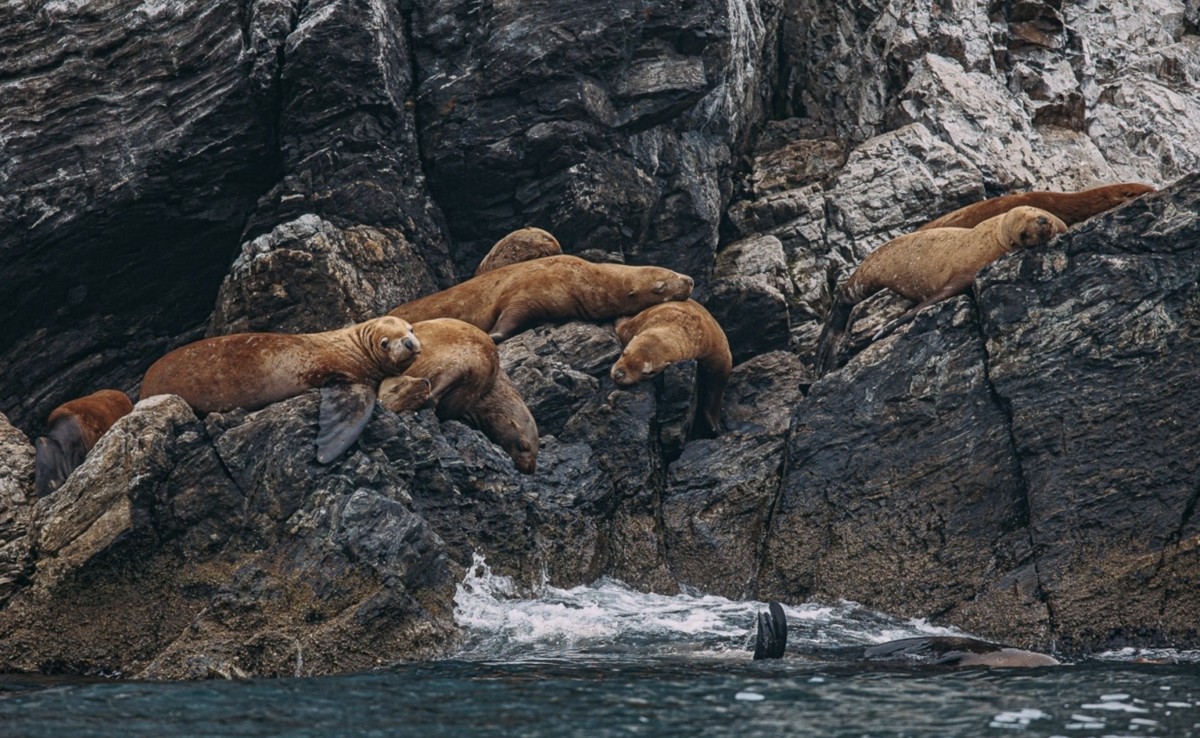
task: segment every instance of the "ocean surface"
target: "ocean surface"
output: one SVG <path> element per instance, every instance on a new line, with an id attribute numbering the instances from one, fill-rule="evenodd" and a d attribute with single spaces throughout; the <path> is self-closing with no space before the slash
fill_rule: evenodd
<path id="1" fill-rule="evenodd" d="M 0 675 L 0 737 L 283 736 L 307 737 L 470 736 L 1068 736 L 1200 736 L 1200 652 L 1110 652 L 1082 662 L 1031 669 L 956 668 L 861 661 L 854 648 L 902 637 L 963 634 L 917 621 L 896 619 L 846 602 L 785 607 L 789 622 L 788 656 L 779 661 L 751 661 L 755 616 L 766 604 L 704 596 L 643 594 L 608 579 L 567 591 L 547 586 L 535 599 L 515 596 L 512 584 L 479 561 L 459 589 L 456 615 L 468 634 L 462 649 L 446 660 L 336 677 L 175 683 L 61 680 Z"/>

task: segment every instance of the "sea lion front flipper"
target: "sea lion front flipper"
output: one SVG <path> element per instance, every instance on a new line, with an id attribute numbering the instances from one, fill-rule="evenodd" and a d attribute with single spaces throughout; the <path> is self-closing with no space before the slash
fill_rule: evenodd
<path id="1" fill-rule="evenodd" d="M 35 442 L 35 489 L 38 497 L 44 497 L 59 488 L 69 475 L 72 470 L 66 453 L 55 438 L 50 437 L 38 437 Z"/>
<path id="2" fill-rule="evenodd" d="M 337 458 L 357 440 L 372 415 L 376 398 L 376 390 L 368 384 L 337 382 L 322 386 L 319 416 L 319 426 L 316 442 L 318 463 L 328 464 Z"/>
<path id="3" fill-rule="evenodd" d="M 782 658 L 786 650 L 787 636 L 787 629 L 786 616 L 781 606 L 778 602 L 773 601 L 768 604 L 768 613 L 758 613 L 755 648 L 753 658 L 754 660 Z"/>

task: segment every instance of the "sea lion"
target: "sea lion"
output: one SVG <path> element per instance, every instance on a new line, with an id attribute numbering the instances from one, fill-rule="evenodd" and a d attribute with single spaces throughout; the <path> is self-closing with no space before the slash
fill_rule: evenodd
<path id="1" fill-rule="evenodd" d="M 526 328 L 542 322 L 575 318 L 593 321 L 607 320 L 623 315 L 632 315 L 652 305 L 672 300 L 684 300 L 690 295 L 694 283 L 690 277 L 660 267 L 595 264 L 573 256 L 558 255 L 508 265 L 479 275 L 447 289 L 398 306 L 388 314 L 414 323 L 441 317 L 457 318 L 485 331 L 498 343 Z"/>
<path id="2" fill-rule="evenodd" d="M 526 227 L 510 233 L 498 241 L 480 263 L 475 272 L 475 276 L 512 264 L 543 257 L 563 254 L 561 246 L 554 236 L 545 230 L 534 227 Z"/>
<path id="3" fill-rule="evenodd" d="M 466 414 L 493 386 L 500 364 L 497 346 L 486 333 L 472 325 L 452 318 L 440 318 L 415 323 L 412 329 L 423 347 L 420 355 L 405 371 L 403 377 L 390 377 L 383 380 L 379 390 L 379 403 L 396 412 L 433 407 L 440 420 L 457 419 Z"/>
<path id="4" fill-rule="evenodd" d="M 934 665 L 950 666 L 1027 667 L 1058 665 L 1059 661 L 1049 655 L 994 643 L 971 637 L 947 636 L 924 636 L 890 641 L 862 648 L 856 647 L 838 650 L 848 656 L 875 661 L 896 661 Z M 769 602 L 767 613 L 758 613 L 757 627 L 753 660 L 778 659 L 784 657 L 787 641 L 786 615 L 778 602 Z"/>
<path id="5" fill-rule="evenodd" d="M 965 292 L 972 284 L 976 274 L 986 265 L 1017 248 L 1026 248 L 1044 244 L 1067 229 L 1065 223 L 1051 213 L 1027 206 L 1018 206 L 1001 215 L 989 219 L 972 228 L 939 228 L 905 234 L 886 243 L 868 255 L 838 291 L 818 343 L 815 366 L 819 377 L 835 367 L 840 340 L 851 324 L 851 314 L 855 305 L 883 289 L 890 289 L 917 304 L 877 333 L 875 339 L 913 319 L 918 312 L 931 304 Z"/>
<path id="6" fill-rule="evenodd" d="M 225 412 L 238 407 L 253 411 L 313 388 L 321 388 L 320 428 L 317 439 L 317 460 L 327 464 L 347 449 L 358 437 L 373 411 L 377 385 L 384 377 L 402 374 L 416 359 L 422 348 L 409 322 L 388 315 L 336 330 L 311 334 L 245 333 L 209 338 L 178 348 L 159 359 L 147 371 L 141 383 L 141 398 L 162 394 L 178 394 L 198 413 Z"/>
<path id="7" fill-rule="evenodd" d="M 1138 183 L 1121 183 L 1097 187 L 1073 193 L 1042 191 L 1009 194 L 980 201 L 943 215 L 921 226 L 918 230 L 946 227 L 972 228 L 990 218 L 1001 215 L 1018 206 L 1035 207 L 1053 214 L 1065 223 L 1068 227 L 1123 204 L 1144 194 L 1157 191 L 1154 187 Z"/>
<path id="8" fill-rule="evenodd" d="M 464 417 L 467 422 L 481 431 L 509 455 L 520 472 L 530 474 L 535 473 L 539 443 L 539 434 L 535 419 L 507 374 L 501 368 L 497 373 L 491 391 L 484 395 Z"/>
<path id="9" fill-rule="evenodd" d="M 52 410 L 48 417 L 48 432 L 35 440 L 35 490 L 39 497 L 49 494 L 62 485 L 73 470 L 79 466 L 102 435 L 120 418 L 132 411 L 133 406 L 126 393 L 113 389 L 106 389 L 64 403 Z"/>
<path id="10" fill-rule="evenodd" d="M 732 356 L 726 335 L 712 315 L 696 301 L 690 299 L 659 304 L 646 309 L 632 317 L 618 318 L 615 329 L 624 346 L 623 352 L 609 373 L 615 384 L 625 386 L 656 376 L 672 363 L 693 359 L 697 361 L 698 406 L 700 410 L 696 435 L 703 437 L 714 437 L 719 432 L 721 407 L 724 391 L 732 370 Z"/>

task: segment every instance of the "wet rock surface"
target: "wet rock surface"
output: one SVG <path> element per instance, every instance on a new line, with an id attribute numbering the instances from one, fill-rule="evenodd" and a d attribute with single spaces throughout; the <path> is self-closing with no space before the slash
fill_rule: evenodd
<path id="1" fill-rule="evenodd" d="M 1020 645 L 1078 653 L 1125 645 L 1198 647 L 1197 406 L 1197 214 L 1200 210 L 1197 20 L 1193 3 L 1004 2 L 980 5 L 695 0 L 664 5 L 327 2 L 13 3 L 0 10 L 0 148 L 0 319 L 0 606 L 0 670 L 186 678 L 333 673 L 446 654 L 455 647 L 454 586 L 478 555 L 529 593 L 613 576 L 650 591 L 698 590 L 737 598 L 844 599 Z M 537 473 L 523 476 L 481 432 L 426 411 L 396 415 L 379 407 L 351 451 L 326 467 L 314 461 L 317 392 L 258 410 L 197 417 L 178 398 L 149 398 L 118 423 L 60 490 L 34 498 L 31 444 L 53 406 L 103 387 L 134 391 L 145 368 L 170 348 L 207 335 L 252 330 L 319 332 L 368 318 L 467 276 L 498 237 L 527 224 L 551 230 L 569 254 L 684 270 L 728 335 L 736 360 L 717 439 L 685 441 L 695 404 L 695 364 L 685 361 L 652 381 L 618 389 L 607 375 L 622 348 L 610 326 L 575 322 L 534 328 L 500 345 L 502 363 L 534 414 L 541 434 Z M 1146 181 L 1164 190 L 1080 225 L 1047 247 L 1007 257 L 981 273 L 973 293 L 933 307 L 891 337 L 871 338 L 905 303 L 885 293 L 863 303 L 836 371 L 814 383 L 809 360 L 834 289 L 873 248 L 945 212 L 983 197 L 1030 189 L 1074 189 L 1116 181 Z"/>

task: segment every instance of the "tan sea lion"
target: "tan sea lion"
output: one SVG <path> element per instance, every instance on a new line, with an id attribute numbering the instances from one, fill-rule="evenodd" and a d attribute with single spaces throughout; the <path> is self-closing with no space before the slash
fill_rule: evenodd
<path id="1" fill-rule="evenodd" d="M 851 324 L 851 314 L 855 305 L 883 289 L 889 289 L 918 304 L 876 334 L 875 339 L 913 319 L 919 311 L 934 303 L 965 292 L 980 269 L 1014 249 L 1041 245 L 1067 230 L 1065 223 L 1051 213 L 1027 206 L 1019 206 L 1003 214 L 989 219 L 973 228 L 940 228 L 914 232 L 897 237 L 869 254 L 839 289 L 818 342 L 815 369 L 820 377 L 835 367 L 840 340 Z"/>
<path id="2" fill-rule="evenodd" d="M 376 397 L 375 387 L 384 377 L 402 374 L 416 359 L 422 347 L 409 322 L 388 315 L 337 330 L 309 334 L 247 333 L 209 338 L 178 348 L 158 360 L 148 369 L 142 381 L 140 397 L 162 394 L 178 394 L 198 413 L 223 412 L 239 407 L 252 411 L 320 386 L 321 390 L 320 428 L 317 439 L 317 459 L 326 464 L 344 452 L 357 438 L 370 417 Z"/>
<path id="3" fill-rule="evenodd" d="M 35 441 L 35 489 L 39 497 L 49 494 L 62 485 L 73 470 L 79 466 L 102 435 L 119 419 L 132 411 L 133 406 L 126 393 L 113 389 L 106 389 L 61 404 L 48 415 L 48 432 Z"/>
<path id="4" fill-rule="evenodd" d="M 475 276 L 512 264 L 543 257 L 563 254 L 561 246 L 554 236 L 545 230 L 534 227 L 526 227 L 510 233 L 498 241 L 483 259 L 477 268 Z"/>
<path id="5" fill-rule="evenodd" d="M 598 321 L 634 314 L 654 304 L 688 298 L 694 283 L 690 277 L 659 267 L 592 263 L 574 256 L 558 255 L 508 265 L 479 275 L 447 289 L 404 304 L 391 311 L 391 315 L 413 322 L 445 317 L 457 318 L 488 332 L 497 344 L 524 329 L 543 322 L 571 319 Z"/>
<path id="6" fill-rule="evenodd" d="M 1073 193 L 1038 191 L 1010 194 L 980 201 L 943 215 L 921 226 L 918 230 L 946 227 L 972 228 L 990 218 L 1001 215 L 1018 206 L 1035 207 L 1053 214 L 1065 223 L 1068 227 L 1125 203 L 1144 194 L 1156 191 L 1154 187 L 1138 183 L 1121 183 L 1097 187 Z"/>
<path id="7" fill-rule="evenodd" d="M 497 346 L 485 332 L 469 324 L 453 318 L 439 318 L 413 324 L 413 332 L 421 342 L 422 350 L 415 362 L 406 369 L 403 376 L 384 378 L 379 389 L 379 402 L 395 412 L 434 407 L 440 420 L 457 419 L 466 414 L 493 386 L 500 364 Z"/>
<path id="8" fill-rule="evenodd" d="M 480 400 L 464 417 L 467 422 L 481 431 L 509 455 L 520 472 L 530 474 L 535 473 L 539 443 L 539 434 L 535 419 L 507 374 L 502 369 L 497 372 L 492 390 L 483 396 Z"/>
<path id="9" fill-rule="evenodd" d="M 724 391 L 732 370 L 732 357 L 727 338 L 719 324 L 702 305 L 690 299 L 652 306 L 632 317 L 617 319 L 615 329 L 624 346 L 622 354 L 610 371 L 611 378 L 619 385 L 628 385 L 656 376 L 670 364 L 691 359 L 697 360 L 698 405 L 700 410 L 694 436 L 713 437 L 719 432 L 721 405 Z"/>

